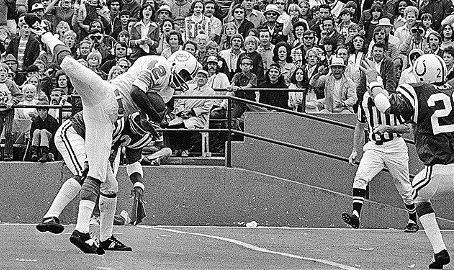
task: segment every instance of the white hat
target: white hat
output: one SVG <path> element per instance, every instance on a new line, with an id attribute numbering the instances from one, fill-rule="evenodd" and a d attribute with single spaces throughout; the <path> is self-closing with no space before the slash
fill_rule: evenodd
<path id="1" fill-rule="evenodd" d="M 280 10 L 277 6 L 277 5 L 272 4 L 268 4 L 266 7 L 265 12 L 264 10 L 263 14 L 266 15 L 266 13 L 271 12 L 278 13 L 276 14 L 281 15 L 281 11 Z"/>
<path id="2" fill-rule="evenodd" d="M 31 10 L 32 12 L 37 10 L 42 9 L 44 10 L 44 6 L 40 3 L 35 3 L 34 5 L 33 3 Z"/>
<path id="3" fill-rule="evenodd" d="M 345 64 L 343 59 L 341 58 L 336 57 L 332 57 L 330 67 L 335 66 L 340 66 L 345 67 Z"/>
<path id="4" fill-rule="evenodd" d="M 379 20 L 378 26 L 388 26 L 392 27 L 393 25 L 391 23 L 389 18 L 383 18 Z"/>
<path id="5" fill-rule="evenodd" d="M 171 9 L 169 5 L 165 4 L 163 5 L 158 9 L 156 13 L 158 14 L 159 13 L 162 11 L 166 11 L 170 13 L 171 16 L 172 14 Z"/>
<path id="6" fill-rule="evenodd" d="M 205 75 L 207 77 L 209 77 L 209 73 L 207 71 L 203 69 L 199 69 L 197 72 L 197 74 L 201 73 Z"/>

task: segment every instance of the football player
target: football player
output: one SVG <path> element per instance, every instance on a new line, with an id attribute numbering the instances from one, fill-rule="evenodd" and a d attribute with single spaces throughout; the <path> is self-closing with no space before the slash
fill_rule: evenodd
<path id="1" fill-rule="evenodd" d="M 99 202 L 100 216 L 100 248 L 96 250 L 99 254 L 103 250 L 131 251 L 132 249 L 123 244 L 112 235 L 113 220 L 116 209 L 118 186 L 116 178 L 116 172 L 118 168 L 118 162 L 114 162 L 120 147 L 125 147 L 126 163 L 126 169 L 129 177 L 134 187 L 134 200 L 131 220 L 134 225 L 140 223 L 145 216 L 142 199 L 144 188 L 142 167 L 140 163 L 143 148 L 156 138 L 149 131 L 149 126 L 142 126 L 141 116 L 137 113 L 118 119 L 115 124 L 112 149 L 110 160 L 112 167 L 108 174 L 106 183 L 101 190 Z M 60 223 L 58 218 L 68 203 L 76 197 L 79 192 L 88 171 L 88 165 L 86 161 L 86 154 L 84 145 L 85 127 L 82 111 L 65 121 L 58 130 L 54 139 L 57 149 L 61 154 L 68 168 L 74 174 L 62 186 L 48 211 L 44 216 L 42 222 L 35 227 L 41 232 L 49 232 L 57 234 L 63 232 L 64 228 Z M 87 252 L 92 253 L 93 249 Z"/>
<path id="2" fill-rule="evenodd" d="M 71 242 L 85 252 L 95 252 L 97 247 L 88 234 L 90 218 L 100 191 L 100 186 L 105 183 L 110 169 L 109 159 L 114 123 L 121 114 L 129 115 L 140 110 L 148 115 L 150 120 L 159 123 L 165 113 L 165 103 L 169 101 L 175 88 L 188 88 L 178 73 L 185 69 L 190 74 L 196 71 L 187 69 L 198 69 L 197 60 L 188 53 L 184 57 L 172 58 L 176 62 L 171 63 L 161 56 L 145 56 L 138 59 L 128 71 L 109 82 L 104 80 L 98 75 L 71 57 L 70 49 L 51 33 L 46 28 L 41 22 L 40 18 L 33 14 L 26 14 L 24 20 L 35 34 L 51 51 L 55 61 L 62 69 L 71 81 L 75 91 L 81 96 L 83 107 L 83 116 L 86 129 L 85 148 L 90 169 L 81 189 L 78 218 L 75 231 L 71 236 Z"/>
<path id="3" fill-rule="evenodd" d="M 414 177 L 412 184 L 414 189 L 413 196 L 419 219 L 432 246 L 434 253 L 434 261 L 429 265 L 429 269 L 441 269 L 450 262 L 450 257 L 442 238 L 431 202 L 432 198 L 440 196 L 454 188 L 454 90 L 450 85 L 446 83 L 447 69 L 445 63 L 438 55 L 427 54 L 418 58 L 413 67 L 419 83 L 415 84 L 403 84 L 398 86 L 397 93 L 389 94 L 383 89 L 383 85 L 379 82 L 377 73 L 371 61 L 365 61 L 361 70 L 365 72 L 368 83 L 368 90 L 376 106 L 381 112 L 398 114 L 407 122 L 413 124 L 416 147 L 419 158 L 426 167 Z"/>

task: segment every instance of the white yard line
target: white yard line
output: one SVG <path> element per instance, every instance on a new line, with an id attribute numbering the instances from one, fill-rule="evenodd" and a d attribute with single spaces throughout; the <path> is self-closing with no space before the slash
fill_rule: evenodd
<path id="1" fill-rule="evenodd" d="M 165 228 L 161 227 L 156 227 L 142 226 L 140 227 L 170 232 L 181 234 L 185 234 L 204 237 L 215 239 L 235 244 L 254 251 L 271 254 L 280 255 L 286 257 L 298 259 L 308 261 L 316 262 L 346 270 L 360 270 L 360 269 L 346 265 L 326 260 L 300 256 L 288 253 L 274 251 L 263 248 L 244 242 L 233 239 L 212 235 L 197 233 L 188 232 Z"/>

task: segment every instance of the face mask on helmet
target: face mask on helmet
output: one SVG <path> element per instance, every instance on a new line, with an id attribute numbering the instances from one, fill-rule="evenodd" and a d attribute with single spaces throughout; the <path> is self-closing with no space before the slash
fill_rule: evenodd
<path id="1" fill-rule="evenodd" d="M 438 55 L 430 54 L 424 54 L 418 58 L 415 62 L 413 70 L 419 82 L 430 83 L 444 83 L 446 80 L 447 72 L 447 68 L 445 63 Z"/>

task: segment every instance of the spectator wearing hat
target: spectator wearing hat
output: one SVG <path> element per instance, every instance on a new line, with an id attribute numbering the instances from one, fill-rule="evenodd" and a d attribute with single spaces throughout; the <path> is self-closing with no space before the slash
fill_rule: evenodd
<path id="1" fill-rule="evenodd" d="M 198 99 L 179 99 L 175 105 L 175 108 L 173 112 L 176 118 L 169 122 L 169 128 L 203 129 L 206 126 L 211 108 L 213 104 L 213 100 L 205 98 Z M 191 83 L 189 90 L 183 92 L 183 95 L 194 96 L 211 96 L 215 95 L 215 91 L 207 84 L 209 76 L 208 71 L 201 69 L 197 73 L 195 80 L 197 84 L 193 85 Z M 179 133 L 175 134 L 169 134 L 169 140 L 174 147 L 177 156 L 182 155 L 187 156 L 189 150 L 195 146 L 191 143 L 193 134 L 186 134 Z M 201 135 L 197 133 L 197 137 Z"/>
<path id="2" fill-rule="evenodd" d="M 23 96 L 21 91 L 15 83 L 7 78 L 9 67 L 4 63 L 0 63 L 0 105 L 7 106 L 0 109 L 0 131 L 4 128 L 5 134 L 5 139 L 4 160 L 9 161 L 13 159 L 13 140 L 12 133 L 14 114 L 14 109 L 12 109 L 12 106 L 17 105 L 21 100 Z"/>
<path id="3" fill-rule="evenodd" d="M 260 95 L 259 96 L 259 102 L 261 103 L 270 105 L 286 109 L 288 109 L 288 105 L 289 91 L 283 89 L 287 89 L 288 87 L 283 76 L 282 77 L 280 66 L 274 62 L 270 66 L 265 77 L 265 81 L 258 85 L 259 88 L 273 89 L 277 90 L 265 91 L 259 91 Z"/>
<path id="4" fill-rule="evenodd" d="M 69 24 L 68 25 L 72 26 L 73 24 L 73 16 L 76 14 L 75 9 L 72 8 L 72 1 L 70 0 L 54 0 L 44 9 L 44 14 L 52 16 L 53 19 L 51 20 L 52 24 L 54 27 L 53 31 L 55 31 L 55 26 L 56 26 L 62 21 L 63 21 Z M 57 7 L 57 3 L 61 3 L 58 5 Z"/>
<path id="5" fill-rule="evenodd" d="M 433 0 L 429 1 L 423 1 L 423 5 L 420 10 L 421 10 L 421 13 L 428 13 L 432 16 L 433 20 L 433 21 L 432 25 L 434 30 L 438 31 L 440 29 L 442 20 L 451 15 L 454 10 L 453 5 L 453 3 L 449 0 Z"/>
<path id="6" fill-rule="evenodd" d="M 354 82 L 344 74 L 346 67 L 342 58 L 333 57 L 330 66 L 331 73 L 323 66 L 319 67 L 318 73 L 310 79 L 310 85 L 314 87 L 324 87 L 324 91 L 325 95 L 324 99 L 319 100 L 320 104 L 323 109 L 319 112 L 344 113 L 353 113 L 353 107 L 357 101 L 356 86 Z"/>
<path id="7" fill-rule="evenodd" d="M 430 33 L 427 38 L 427 42 L 429 46 L 430 52 L 431 54 L 435 54 L 441 57 L 442 59 L 443 55 L 443 51 L 440 46 L 441 46 L 441 39 L 442 41 L 441 35 L 437 32 L 432 32 L 434 33 Z"/>
<path id="8" fill-rule="evenodd" d="M 288 37 L 284 35 L 284 25 L 281 23 L 277 22 L 277 18 L 281 13 L 279 9 L 276 5 L 272 4 L 270 4 L 266 6 L 266 8 L 264 14 L 266 21 L 261 27 L 268 29 L 271 35 L 271 43 L 274 45 L 281 41 L 287 41 Z"/>
<path id="9" fill-rule="evenodd" d="M 230 41 L 231 41 L 231 48 L 229 49 L 223 50 L 219 52 L 219 56 L 223 58 L 226 62 L 230 73 L 230 78 L 232 78 L 236 72 L 237 64 L 237 63 L 239 59 L 239 55 L 245 51 L 242 49 L 244 41 L 243 36 L 239 34 L 234 34 L 236 35 L 233 35 Z"/>
<path id="10" fill-rule="evenodd" d="M 399 85 L 404 84 L 415 83 L 419 82 L 415 73 L 413 69 L 414 68 L 414 64 L 415 60 L 424 54 L 423 50 L 417 49 L 413 49 L 408 55 L 408 67 L 402 71 L 399 81 Z"/>
<path id="11" fill-rule="evenodd" d="M 56 132 L 59 127 L 59 123 L 55 118 L 48 114 L 48 108 L 37 108 L 38 116 L 33 119 L 30 130 L 31 146 L 31 160 L 35 162 L 38 161 L 43 162 L 52 161 L 54 156 L 49 155 L 49 150 L 52 146 L 53 138 Z M 40 101 L 37 105 L 49 105 L 49 103 L 44 101 Z"/>
<path id="12" fill-rule="evenodd" d="M 384 27 L 385 31 L 389 38 L 389 42 L 396 45 L 397 46 L 399 46 L 400 40 L 392 34 L 392 32 L 394 29 L 394 27 L 389 19 L 390 18 L 381 18 L 378 23 L 377 27 Z"/>
<path id="13" fill-rule="evenodd" d="M 19 36 L 13 38 L 8 46 L 6 50 L 6 54 L 11 54 L 17 59 L 18 65 L 18 70 L 25 70 L 29 66 L 35 62 L 38 57 L 40 53 L 40 44 L 38 40 L 31 36 L 31 32 L 29 27 L 26 23 L 19 24 Z"/>
<path id="14" fill-rule="evenodd" d="M 160 7 L 159 8 L 156 13 L 157 20 L 158 24 L 161 24 L 164 20 L 168 19 L 172 19 L 172 12 L 169 5 L 165 4 Z"/>
<path id="15" fill-rule="evenodd" d="M 35 14 L 41 19 L 43 19 L 44 12 L 44 8 L 43 4 L 39 2 L 40 3 L 37 3 L 33 4 L 31 8 L 31 12 Z"/>
<path id="16" fill-rule="evenodd" d="M 25 74 L 26 73 L 20 72 L 18 70 L 18 64 L 17 60 L 12 54 L 8 54 L 3 60 L 3 64 L 4 62 L 9 68 L 11 73 L 12 72 L 14 75 L 14 82 L 18 85 L 22 85 L 26 79 Z"/>
<path id="17" fill-rule="evenodd" d="M 221 65 L 223 64 L 222 59 L 212 55 L 207 58 L 207 62 L 206 69 L 207 70 L 209 74 L 209 78 L 207 84 L 213 89 L 225 89 L 231 85 L 227 76 L 224 72 L 221 71 Z M 213 101 L 217 104 L 220 103 L 220 100 Z"/>

